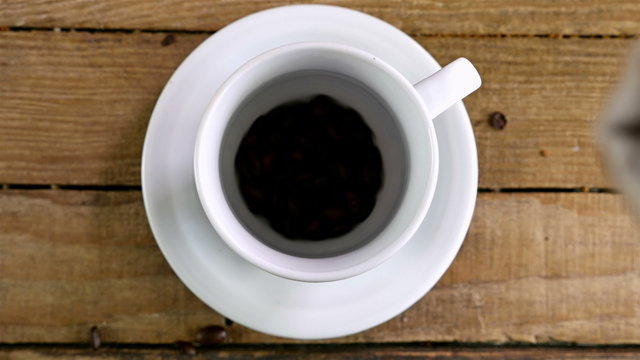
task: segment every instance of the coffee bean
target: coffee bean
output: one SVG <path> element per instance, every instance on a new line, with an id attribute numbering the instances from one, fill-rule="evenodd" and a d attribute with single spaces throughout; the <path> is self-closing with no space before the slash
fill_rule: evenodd
<path id="1" fill-rule="evenodd" d="M 363 165 L 362 181 L 363 185 L 368 189 L 372 191 L 377 191 L 381 187 L 382 183 L 382 179 L 381 166 L 376 163 L 367 163 Z"/>
<path id="2" fill-rule="evenodd" d="M 338 208 L 327 208 L 322 211 L 322 214 L 326 219 L 335 221 L 342 220 L 345 216 L 345 214 L 343 210 Z"/>
<path id="3" fill-rule="evenodd" d="M 344 180 L 349 178 L 349 175 L 347 167 L 344 163 L 338 161 L 334 164 L 335 170 L 336 168 L 337 175 L 340 179 Z"/>
<path id="4" fill-rule="evenodd" d="M 217 345 L 224 343 L 227 339 L 227 333 L 225 328 L 221 326 L 217 325 L 212 325 L 201 328 L 196 335 L 196 342 L 202 346 L 206 346 Z"/>
<path id="5" fill-rule="evenodd" d="M 279 227 L 274 227 L 274 229 L 279 230 L 279 232 L 283 235 L 288 238 L 295 238 L 299 237 L 299 233 L 295 231 L 297 229 L 294 229 L 294 225 L 290 218 L 286 217 L 282 223 L 283 224 Z"/>
<path id="6" fill-rule="evenodd" d="M 314 183 L 316 187 L 316 188 L 320 190 L 329 186 L 331 182 L 327 176 L 319 176 L 314 179 Z"/>
<path id="7" fill-rule="evenodd" d="M 266 195 L 259 187 L 250 185 L 246 184 L 240 187 L 244 195 L 250 199 L 252 204 L 254 208 L 258 208 L 262 207 L 266 199 Z"/>
<path id="8" fill-rule="evenodd" d="M 261 176 L 262 171 L 262 163 L 260 159 L 259 158 L 257 153 L 252 152 L 248 154 L 247 160 L 250 172 L 252 176 L 256 178 Z"/>
<path id="9" fill-rule="evenodd" d="M 337 130 L 336 129 L 335 125 L 330 122 L 327 122 L 326 127 L 327 134 L 329 135 L 329 139 L 333 140 L 335 141 L 340 140 L 341 136 Z"/>
<path id="10" fill-rule="evenodd" d="M 499 112 L 495 112 L 491 113 L 489 117 L 489 122 L 492 127 L 497 130 L 502 130 L 506 127 L 507 123 L 507 119 L 505 115 L 503 113 Z"/>
<path id="11" fill-rule="evenodd" d="M 175 344 L 180 350 L 183 353 L 187 355 L 193 356 L 197 355 L 197 345 L 192 342 L 182 341 L 177 341 Z"/>
<path id="12" fill-rule="evenodd" d="M 297 150 L 293 150 L 288 155 L 291 160 L 298 161 L 303 161 L 305 157 L 305 155 L 303 151 Z"/>
<path id="13" fill-rule="evenodd" d="M 275 154 L 273 152 L 269 152 L 264 154 L 263 153 L 261 160 L 261 164 L 263 169 L 268 170 L 273 166 L 273 163 L 275 158 Z"/>
<path id="14" fill-rule="evenodd" d="M 313 98 L 309 103 L 311 114 L 315 117 L 321 117 L 329 115 L 335 108 L 335 104 L 333 100 L 329 97 L 325 95 L 321 95 Z"/>
<path id="15" fill-rule="evenodd" d="M 287 202 L 287 210 L 289 214 L 293 217 L 298 217 L 301 215 L 300 206 L 299 206 L 292 200 L 290 198 Z"/>
<path id="16" fill-rule="evenodd" d="M 235 165 L 242 197 L 251 211 L 265 217 L 274 230 L 291 239 L 319 240 L 344 234 L 368 216 L 373 208 L 377 193 L 382 183 L 382 158 L 373 140 L 373 134 L 362 118 L 355 110 L 346 108 L 327 96 L 320 95 L 307 102 L 291 103 L 276 108 L 256 119 L 241 141 L 235 160 Z M 353 194 L 346 197 L 345 193 L 358 188 L 357 196 Z"/>
<path id="17" fill-rule="evenodd" d="M 347 207 L 351 213 L 356 213 L 360 212 L 361 208 L 361 202 L 359 196 L 354 192 L 350 191 L 346 191 L 344 194 L 345 202 L 346 200 Z"/>
<path id="18" fill-rule="evenodd" d="M 307 225 L 305 229 L 305 230 L 307 233 L 312 234 L 316 232 L 321 226 L 322 222 L 318 219 L 312 219 Z"/>
<path id="19" fill-rule="evenodd" d="M 329 231 L 328 236 L 331 237 L 336 237 L 342 235 L 351 230 L 352 227 L 347 225 L 339 224 L 341 225 L 336 225 L 330 228 Z"/>
<path id="20" fill-rule="evenodd" d="M 173 34 L 169 34 L 165 36 L 165 38 L 161 41 L 161 45 L 164 46 L 168 46 L 174 43 L 175 43 L 176 39 L 174 35 Z"/>
<path id="21" fill-rule="evenodd" d="M 304 183 L 305 183 L 313 178 L 313 173 L 309 171 L 304 171 L 306 172 L 301 172 L 296 174 L 295 181 L 301 184 Z"/>
<path id="22" fill-rule="evenodd" d="M 93 349 L 96 350 L 101 346 L 102 341 L 101 337 L 101 333 L 98 328 L 97 326 L 93 326 L 90 330 L 91 344 Z"/>

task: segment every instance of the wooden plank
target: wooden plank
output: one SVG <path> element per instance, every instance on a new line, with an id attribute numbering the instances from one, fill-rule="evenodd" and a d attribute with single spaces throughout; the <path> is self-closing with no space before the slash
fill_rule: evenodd
<path id="1" fill-rule="evenodd" d="M 180 34 L 176 36 L 178 41 L 167 47 L 161 46 L 164 34 L 117 34 L 101 35 L 84 33 L 68 34 L 48 32 L 20 33 L 2 32 L 0 37 L 0 99 L 3 109 L 0 119 L 0 141 L 3 145 L 0 151 L 0 177 L 2 183 L 104 184 L 138 184 L 141 151 L 148 120 L 159 93 L 170 75 L 184 57 L 207 36 L 202 35 L 190 36 L 186 42 Z"/>
<path id="2" fill-rule="evenodd" d="M 4 104 L 0 117 L 0 183 L 52 184 L 139 184 L 140 155 L 146 126 L 153 106 L 164 84 L 183 58 L 207 35 L 175 34 L 175 42 L 169 46 L 161 46 L 165 34 L 128 34 L 112 33 L 0 32 L 0 103 Z M 521 187 L 607 187 L 611 185 L 602 172 L 593 135 L 596 118 L 618 75 L 632 41 L 627 39 L 481 38 L 457 38 L 417 37 L 418 41 L 429 50 L 443 63 L 460 56 L 467 56 L 476 64 L 484 80 L 483 88 L 467 100 L 478 143 L 480 164 L 480 186 L 488 188 Z M 506 128 L 499 132 L 488 125 L 487 118 L 492 111 L 503 111 L 509 120 Z M 547 157 L 540 156 L 541 150 L 547 150 Z"/>
<path id="3" fill-rule="evenodd" d="M 510 347 L 445 347 L 411 346 L 374 346 L 339 347 L 335 348 L 306 346 L 302 348 L 279 348 L 273 349 L 268 347 L 256 348 L 206 349 L 193 356 L 184 355 L 177 349 L 101 349 L 97 351 L 85 349 L 52 348 L 24 349 L 0 349 L 0 360 L 49 360 L 58 359 L 83 360 L 96 359 L 109 360 L 130 359 L 147 360 L 185 358 L 196 360 L 221 359 L 247 360 L 254 359 L 293 360 L 396 360 L 405 359 L 460 360 L 474 359 L 495 360 L 507 359 L 514 360 L 546 360 L 550 359 L 565 360 L 615 360 L 638 359 L 640 352 L 637 348 L 518 348 Z"/>
<path id="4" fill-rule="evenodd" d="M 481 193 L 469 234 L 457 259 L 433 291 L 407 311 L 388 322 L 366 332 L 330 341 L 344 343 L 367 342 L 509 342 L 542 343 L 573 342 L 591 344 L 640 344 L 640 227 L 627 213 L 620 195 L 601 193 Z M 0 197 L 0 343 L 28 342 L 87 343 L 91 326 L 100 326 L 104 343 L 166 343 L 193 339 L 200 326 L 223 323 L 223 318 L 204 305 L 179 282 L 162 257 L 148 231 L 139 192 L 105 192 L 58 190 L 2 190 Z M 295 341 L 267 336 L 235 324 L 227 327 L 231 343 L 286 343 Z"/>
<path id="5" fill-rule="evenodd" d="M 181 335 L 194 332 L 200 325 L 221 322 L 221 318 L 199 301 L 180 283 L 166 263 L 155 243 L 147 225 L 140 192 L 46 191 L 7 191 L 0 191 L 0 335 L 0 342 L 81 342 L 89 339 L 89 329 L 95 325 L 102 327 L 103 341 L 136 342 L 152 341 L 171 342 Z"/>
<path id="6" fill-rule="evenodd" d="M 400 319 L 412 324 L 414 315 L 421 322 L 416 331 L 426 338 L 443 341 L 486 341 L 540 343 L 549 342 L 610 343 L 637 343 L 640 339 L 640 319 L 636 315 L 640 309 L 640 268 L 638 263 L 640 230 L 637 220 L 628 215 L 620 196 L 611 194 L 547 193 L 543 194 L 481 194 L 470 231 L 459 255 L 436 289 Z"/>
<path id="7" fill-rule="evenodd" d="M 392 1 L 360 0 L 356 1 L 341 0 L 320 1 L 311 2 L 337 5 L 356 9 L 378 17 L 410 33 L 417 34 L 635 34 L 639 31 L 640 4 L 632 0 L 591 0 L 578 2 L 570 0 L 513 0 L 485 0 L 481 1 L 455 0 L 444 2 L 433 0 L 404 2 L 396 0 Z M 27 1 L 0 1 L 0 25 L 32 27 L 73 27 L 107 29 L 137 29 L 216 30 L 239 18 L 259 10 L 292 3 L 285 0 L 256 1 L 194 0 L 187 4 L 179 0 L 165 0 L 161 1 L 143 0 L 134 1 L 120 0 L 98 2 L 89 0 L 31 0 Z"/>

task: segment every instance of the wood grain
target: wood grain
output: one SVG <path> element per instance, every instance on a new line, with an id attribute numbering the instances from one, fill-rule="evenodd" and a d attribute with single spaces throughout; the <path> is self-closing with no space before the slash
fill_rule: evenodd
<path id="1" fill-rule="evenodd" d="M 47 32 L 22 33 L 4 32 L 0 34 L 0 100 L 3 106 L 0 122 L 3 130 L 0 134 L 0 172 L 3 183 L 104 184 L 139 184 L 140 157 L 147 123 L 156 100 L 165 82 L 179 63 L 205 36 L 193 36 L 186 42 L 178 35 L 178 41 L 168 47 L 160 45 L 165 35 L 138 34 L 134 35 L 118 34 L 101 35 L 84 33 L 70 34 Z"/>
<path id="2" fill-rule="evenodd" d="M 88 341 L 90 326 L 113 324 L 102 329 L 103 341 L 139 342 L 155 338 L 160 341 L 172 341 L 177 335 L 193 331 L 198 324 L 222 321 L 219 317 L 189 293 L 171 271 L 154 242 L 147 224 L 139 192 L 47 191 L 1 191 L 0 213 L 2 233 L 0 243 L 0 342 L 49 342 Z"/>
<path id="3" fill-rule="evenodd" d="M 595 137 L 598 120 L 606 101 L 619 77 L 631 42 L 625 40 L 541 39 L 449 39 L 419 38 L 420 43 L 444 65 L 462 55 L 469 58 L 477 67 L 483 79 L 482 88 L 464 100 L 473 123 L 478 149 L 481 187 L 492 188 L 547 187 L 612 187 L 603 170 Z M 504 130 L 496 130 L 489 125 L 489 115 L 496 111 L 502 112 L 509 119 Z"/>
<path id="4" fill-rule="evenodd" d="M 640 339 L 640 227 L 627 213 L 620 195 L 597 193 L 482 193 L 480 197 L 471 230 L 457 259 L 435 289 L 410 309 L 388 322 L 369 331 L 330 341 L 335 343 L 378 342 L 513 342 L 536 343 L 560 342 L 638 344 Z M 203 304 L 182 285 L 163 259 L 147 227 L 139 191 L 108 192 L 57 190 L 1 190 L 0 195 L 0 301 L 0 343 L 29 342 L 88 343 L 90 327 L 100 326 L 103 343 L 166 343 L 193 339 L 200 326 L 223 323 L 223 318 Z M 286 343 L 295 341 L 263 335 L 235 324 L 227 327 L 231 343 Z"/>
<path id="5" fill-rule="evenodd" d="M 174 69 L 188 53 L 208 36 L 199 34 L 174 34 L 175 42 L 168 46 L 161 46 L 166 34 L 137 33 L 133 34 L 110 33 L 0 32 L 0 103 L 4 104 L 0 117 L 0 183 L 31 184 L 63 184 L 138 185 L 141 151 L 147 122 L 158 95 Z M 483 77 L 483 88 L 465 100 L 473 122 L 479 149 L 481 188 L 529 187 L 610 187 L 610 183 L 603 174 L 593 136 L 597 116 L 619 74 L 632 41 L 627 39 L 487 38 L 446 38 L 422 36 L 415 38 L 443 63 L 464 55 L 476 64 Z M 499 131 L 489 127 L 487 117 L 494 111 L 503 111 L 509 120 L 506 129 Z M 541 149 L 546 151 L 547 157 L 540 155 Z"/>
<path id="6" fill-rule="evenodd" d="M 441 1 L 431 0 L 407 1 L 395 0 L 390 1 L 360 0 L 356 1 L 340 0 L 321 1 L 313 0 L 312 3 L 325 3 L 357 9 L 378 17 L 412 34 L 636 34 L 639 30 L 640 4 L 632 0 L 581 1 L 563 0 L 484 0 L 480 1 L 460 0 Z M 139 0 L 135 1 L 121 0 L 108 1 L 74 0 L 44 0 L 10 1 L 0 1 L 0 25 L 27 27 L 58 27 L 112 29 L 161 29 L 184 30 L 217 30 L 234 20 L 260 10 L 295 3 L 289 0 L 248 1 L 196 0 L 186 3 L 179 0 Z"/>
<path id="7" fill-rule="evenodd" d="M 640 350 L 633 348 L 552 348 L 474 347 L 470 348 L 460 347 L 436 347 L 409 345 L 411 346 L 356 346 L 332 348 L 322 347 L 287 348 L 272 349 L 265 347 L 254 349 L 207 349 L 194 356 L 185 355 L 177 349 L 152 349 L 148 350 L 130 349 L 101 349 L 97 351 L 81 349 L 52 348 L 28 349 L 0 349 L 0 360 L 46 360 L 61 359 L 80 360 L 99 359 L 108 360 L 129 359 L 146 360 L 183 359 L 203 360 L 224 359 L 247 360 L 254 359 L 277 360 L 395 360 L 413 359 L 436 360 L 469 360 L 473 359 L 494 360 L 508 359 L 513 360 L 546 360 L 550 359 L 565 360 L 618 360 L 637 359 L 640 355 Z"/>

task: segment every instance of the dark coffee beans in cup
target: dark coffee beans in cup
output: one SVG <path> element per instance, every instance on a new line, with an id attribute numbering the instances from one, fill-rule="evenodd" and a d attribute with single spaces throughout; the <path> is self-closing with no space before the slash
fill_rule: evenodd
<path id="1" fill-rule="evenodd" d="M 381 154 L 374 142 L 374 134 L 357 111 L 344 107 L 328 96 L 319 95 L 309 101 L 286 104 L 275 108 L 256 119 L 242 139 L 235 158 L 235 167 L 242 196 L 250 211 L 267 219 L 271 227 L 280 234 L 290 239 L 322 240 L 337 237 L 350 231 L 369 216 L 375 205 L 377 193 L 381 187 L 383 175 Z"/>

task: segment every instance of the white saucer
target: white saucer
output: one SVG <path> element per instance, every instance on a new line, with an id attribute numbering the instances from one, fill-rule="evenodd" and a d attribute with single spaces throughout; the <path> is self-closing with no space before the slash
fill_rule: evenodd
<path id="1" fill-rule="evenodd" d="M 402 32 L 383 21 L 362 13 L 337 7 L 317 5 L 299 5 L 266 10 L 238 20 L 210 37 L 187 57 L 168 82 L 157 103 L 149 124 L 142 159 L 142 190 L 148 218 L 159 247 L 178 276 L 200 299 L 223 315 L 250 328 L 273 335 L 303 339 L 331 338 L 356 333 L 385 322 L 405 310 L 425 295 L 444 273 L 457 253 L 470 223 L 477 192 L 477 155 L 470 120 L 461 102 L 436 119 L 435 124 L 440 150 L 440 172 L 436 193 L 427 217 L 415 236 L 399 253 L 377 268 L 354 278 L 328 283 L 303 283 L 276 277 L 245 262 L 220 239 L 209 223 L 198 200 L 193 175 L 193 156 L 196 133 L 201 116 L 218 86 L 237 68 L 251 58 L 274 47 L 298 41 L 334 41 L 363 49 L 388 62 L 414 83 L 438 70 L 440 66 L 421 46 Z"/>

